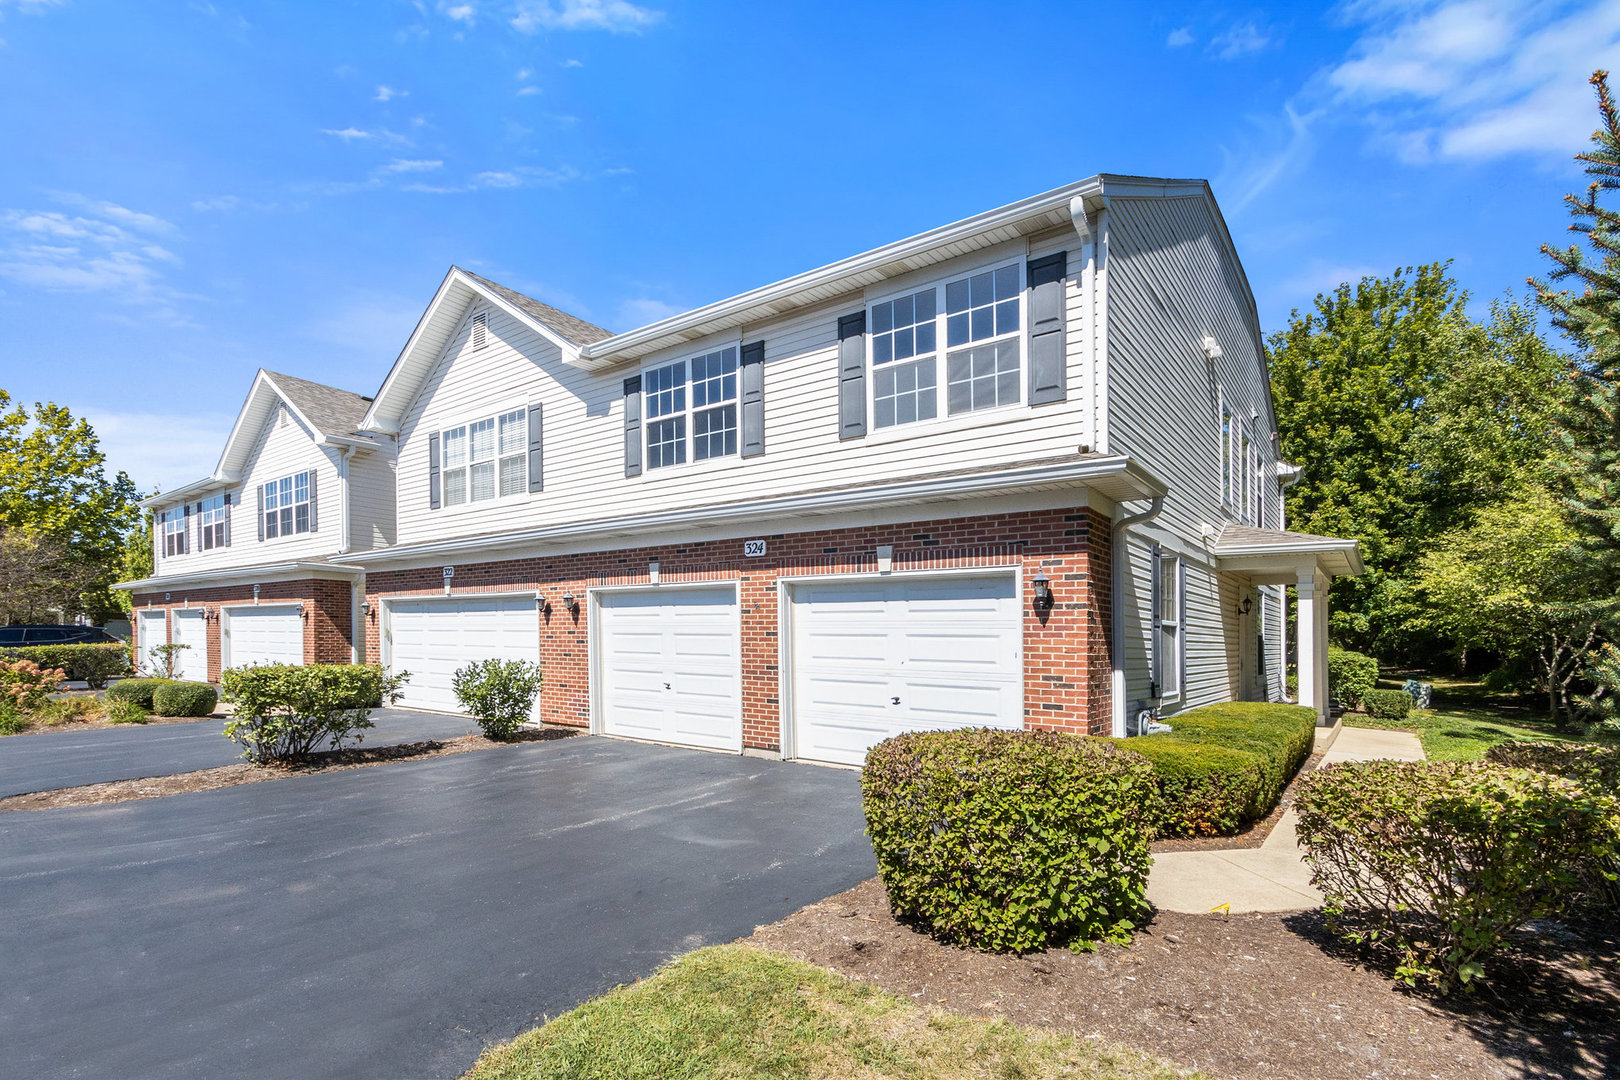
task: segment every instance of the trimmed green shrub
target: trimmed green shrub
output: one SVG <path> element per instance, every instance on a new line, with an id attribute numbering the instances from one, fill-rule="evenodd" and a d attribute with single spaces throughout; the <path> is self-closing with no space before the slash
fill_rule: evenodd
<path id="1" fill-rule="evenodd" d="M 1413 697 L 1405 690 L 1372 689 L 1366 692 L 1363 699 L 1363 704 L 1368 715 L 1374 718 L 1386 720 L 1402 720 L 1409 716 L 1413 703 Z"/>
<path id="2" fill-rule="evenodd" d="M 132 700 L 107 698 L 105 702 L 105 715 L 108 722 L 115 724 L 146 724 L 151 714 L 148 710 Z"/>
<path id="3" fill-rule="evenodd" d="M 13 735 L 26 730 L 31 726 L 31 722 L 9 698 L 0 695 L 0 736 Z"/>
<path id="4" fill-rule="evenodd" d="M 1620 803 L 1560 777 L 1487 763 L 1369 761 L 1332 765 L 1305 778 L 1297 803 L 1299 836 L 1316 885 L 1324 894 L 1330 930 L 1353 944 L 1390 948 L 1397 958 L 1396 976 L 1410 985 L 1428 984 L 1443 992 L 1459 983 L 1470 987 L 1485 974 L 1485 961 L 1511 933 L 1532 919 L 1552 914 L 1581 886 L 1581 869 L 1620 851 Z"/>
<path id="5" fill-rule="evenodd" d="M 1262 782 L 1262 767 L 1254 754 L 1213 744 L 1179 741 L 1171 734 L 1144 736 L 1118 742 L 1126 749 L 1140 754 L 1152 764 L 1158 797 L 1152 816 L 1154 838 L 1230 835 L 1257 816 Z"/>
<path id="6" fill-rule="evenodd" d="M 175 680 L 154 677 L 150 678 L 139 677 L 121 679 L 107 688 L 104 695 L 105 699 L 111 701 L 126 701 L 133 702 L 149 712 L 153 709 L 154 703 L 153 697 L 156 689 L 162 686 L 174 684 Z"/>
<path id="7" fill-rule="evenodd" d="M 542 686 L 542 672 L 539 665 L 523 660 L 488 659 L 467 665 L 455 671 L 452 680 L 452 687 L 462 707 L 472 714 L 485 736 L 498 741 L 509 741 L 532 716 L 534 701 Z"/>
<path id="8" fill-rule="evenodd" d="M 249 666 L 225 671 L 222 681 L 227 698 L 236 708 L 223 732 L 244 747 L 242 757 L 257 764 L 303 759 L 325 744 L 335 750 L 351 737 L 360 742 L 364 731 L 375 726 L 368 718 L 373 702 L 395 701 L 409 673 L 390 676 L 374 665 L 327 664 Z"/>
<path id="9" fill-rule="evenodd" d="M 1269 813 L 1294 775 L 1309 756 L 1315 737 L 1316 714 L 1309 706 L 1261 702 L 1232 702 L 1197 708 L 1165 720 L 1173 729 L 1168 737 L 1182 742 L 1208 744 L 1255 755 L 1261 771 L 1261 781 L 1255 805 L 1248 811 L 1251 820 Z"/>
<path id="10" fill-rule="evenodd" d="M 1330 697 L 1349 709 L 1359 708 L 1368 693 L 1375 688 L 1379 673 L 1378 660 L 1360 653 L 1334 648 L 1328 648 L 1328 681 Z"/>
<path id="11" fill-rule="evenodd" d="M 1145 759 L 1104 740 L 1046 732 L 972 729 L 901 734 L 871 748 L 862 775 L 863 807 L 879 870 L 895 914 L 919 923 L 944 940 L 981 949 L 1024 953 L 1061 942 L 1124 941 L 1144 916 L 1150 824 L 1141 810 L 1155 798 L 1152 770 Z"/>
<path id="12" fill-rule="evenodd" d="M 1528 769 L 1564 778 L 1594 793 L 1620 798 L 1620 747 L 1583 743 L 1564 743 L 1520 741 L 1495 745 L 1486 750 L 1486 760 L 1506 766 Z M 1582 882 L 1578 902 L 1592 914 L 1609 921 L 1620 918 L 1620 854 L 1606 859 L 1596 859 L 1580 868 Z"/>
<path id="13" fill-rule="evenodd" d="M 66 680 L 84 680 L 91 689 L 103 689 L 110 678 L 126 676 L 132 672 L 128 646 L 117 643 L 98 644 L 70 644 L 15 647 L 0 649 L 0 659 L 29 659 L 45 667 L 63 669 Z"/>
<path id="14" fill-rule="evenodd" d="M 179 682 L 155 687 L 152 696 L 152 712 L 161 717 L 206 717 L 212 713 L 218 699 L 218 692 L 210 684 L 194 682 Z"/>

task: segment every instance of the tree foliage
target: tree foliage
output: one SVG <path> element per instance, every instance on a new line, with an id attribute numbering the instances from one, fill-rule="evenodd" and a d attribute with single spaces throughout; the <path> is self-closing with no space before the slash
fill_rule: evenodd
<path id="1" fill-rule="evenodd" d="M 31 412 L 0 389 L 0 564 L 6 577 L 0 584 L 0 617 L 23 621 L 87 614 L 101 619 L 120 610 L 109 589 L 123 565 L 125 537 L 139 526 L 138 493 L 130 478 L 121 471 L 109 480 L 99 440 L 88 422 L 55 403 L 37 403 Z"/>

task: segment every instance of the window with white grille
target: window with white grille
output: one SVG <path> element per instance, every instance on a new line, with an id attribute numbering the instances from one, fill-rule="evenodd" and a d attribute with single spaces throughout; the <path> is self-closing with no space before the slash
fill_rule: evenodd
<path id="1" fill-rule="evenodd" d="M 442 472 L 443 504 L 449 507 L 526 493 L 528 484 L 527 467 L 528 436 L 526 409 L 519 409 L 442 430 Z"/>

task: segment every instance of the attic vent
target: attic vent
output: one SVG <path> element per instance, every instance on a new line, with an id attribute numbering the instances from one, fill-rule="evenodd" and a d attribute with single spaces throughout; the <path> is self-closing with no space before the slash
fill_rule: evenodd
<path id="1" fill-rule="evenodd" d="M 284 404 L 278 407 L 278 422 L 279 426 L 285 428 L 288 424 L 288 412 Z"/>
<path id="2" fill-rule="evenodd" d="M 481 312 L 473 316 L 471 327 L 471 348 L 480 349 L 487 345 L 487 314 Z"/>

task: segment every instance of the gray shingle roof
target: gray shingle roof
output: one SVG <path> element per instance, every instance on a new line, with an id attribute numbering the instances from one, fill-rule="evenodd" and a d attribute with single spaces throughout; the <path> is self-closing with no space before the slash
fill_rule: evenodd
<path id="1" fill-rule="evenodd" d="M 373 399 L 358 394 L 284 374 L 268 371 L 264 372 L 298 411 L 324 435 L 346 437 L 356 432 Z"/>
<path id="2" fill-rule="evenodd" d="M 566 340 L 576 345 L 586 345 L 615 336 L 613 332 L 580 319 L 567 313 L 458 267 L 460 271 L 545 325 Z"/>
<path id="3" fill-rule="evenodd" d="M 1320 545 L 1343 546 L 1354 542 L 1345 538 L 1329 537 L 1283 530 L 1259 528 L 1235 524 L 1227 524 L 1220 532 L 1215 543 L 1217 549 L 1231 547 L 1245 548 L 1254 547 L 1290 547 L 1298 545 Z"/>

